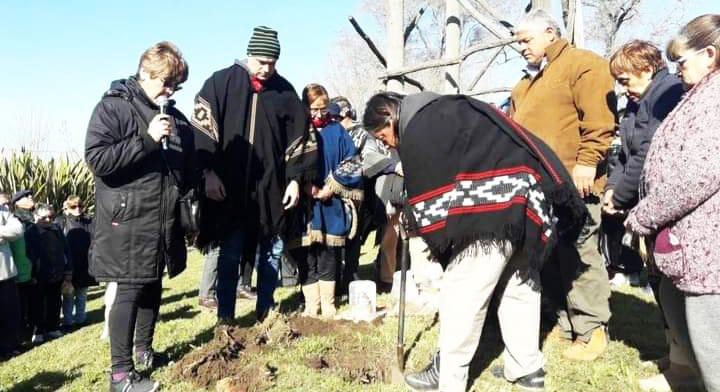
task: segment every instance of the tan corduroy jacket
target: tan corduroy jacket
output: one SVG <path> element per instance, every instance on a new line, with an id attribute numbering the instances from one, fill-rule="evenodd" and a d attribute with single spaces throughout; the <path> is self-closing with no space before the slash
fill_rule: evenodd
<path id="1" fill-rule="evenodd" d="M 613 88 L 614 82 L 606 60 L 590 51 L 574 48 L 563 38 L 548 47 L 546 51 L 547 65 L 533 78 L 528 73 L 518 82 L 511 94 L 511 115 L 513 119 L 546 142 L 562 161 L 571 174 L 575 164 L 596 167 L 604 160 L 607 150 L 613 137 L 616 124 L 616 96 Z M 600 195 L 605 181 L 604 165 L 598 168 L 597 179 L 593 191 L 596 195 Z"/>

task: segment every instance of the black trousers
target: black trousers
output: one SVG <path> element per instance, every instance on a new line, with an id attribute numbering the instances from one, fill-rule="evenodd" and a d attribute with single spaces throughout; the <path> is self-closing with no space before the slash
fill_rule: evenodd
<path id="1" fill-rule="evenodd" d="M 111 349 L 111 367 L 113 373 L 122 372 L 128 372 L 134 369 L 133 352 L 133 336 L 134 338 L 134 346 L 137 352 L 147 351 L 152 345 L 154 332 L 158 316 L 162 291 L 161 280 L 150 283 L 140 284 L 118 283 L 116 296 L 109 315 L 109 333 Z"/>
<path id="2" fill-rule="evenodd" d="M 59 326 L 61 305 L 61 290 L 62 280 L 55 282 L 37 282 L 30 291 L 29 304 L 29 318 L 35 334 L 43 334 L 54 331 L 59 330 Z"/>
<path id="3" fill-rule="evenodd" d="M 21 322 L 21 315 L 19 298 L 15 278 L 0 281 L 0 310 L 0 332 L 0 355 L 11 352 L 16 349 L 19 343 L 19 339 Z"/>
<path id="4" fill-rule="evenodd" d="M 17 283 L 17 288 L 19 297 L 20 311 L 20 341 L 29 340 L 32 334 L 32 323 L 30 319 L 30 299 L 32 295 L 34 284 L 28 281 L 21 283 Z"/>
<path id="5" fill-rule="evenodd" d="M 314 244 L 309 247 L 296 248 L 292 252 L 294 260 L 298 263 L 299 277 L 299 282 L 301 285 L 312 284 L 321 280 L 326 281 L 335 281 L 338 266 L 340 262 L 342 251 L 342 247 L 331 247 L 321 244 Z"/>

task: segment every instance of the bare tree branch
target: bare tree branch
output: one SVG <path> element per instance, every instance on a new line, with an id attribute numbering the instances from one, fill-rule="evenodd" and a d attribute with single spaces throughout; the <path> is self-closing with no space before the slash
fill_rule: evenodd
<path id="1" fill-rule="evenodd" d="M 474 45 L 467 49 L 459 56 L 455 58 L 449 59 L 432 60 L 421 64 L 402 68 L 388 73 L 380 78 L 385 79 L 401 76 L 405 74 L 411 73 L 427 69 L 459 64 L 469 56 L 480 51 L 504 46 L 516 41 L 514 38 L 506 38 L 501 40 L 490 43 Z"/>

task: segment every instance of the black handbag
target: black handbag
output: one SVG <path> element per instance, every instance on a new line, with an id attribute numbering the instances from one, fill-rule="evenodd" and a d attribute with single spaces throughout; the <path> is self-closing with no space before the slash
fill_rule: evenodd
<path id="1" fill-rule="evenodd" d="M 179 213 L 181 225 L 186 235 L 193 235 L 198 233 L 200 228 L 200 221 L 201 207 L 199 199 L 197 195 L 196 189 L 191 189 L 178 200 Z"/>

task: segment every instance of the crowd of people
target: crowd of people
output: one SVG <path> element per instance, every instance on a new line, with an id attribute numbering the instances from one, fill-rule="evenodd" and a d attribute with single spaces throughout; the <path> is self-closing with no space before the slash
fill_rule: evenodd
<path id="1" fill-rule="evenodd" d="M 2 301 L 5 317 L 1 320 L 4 331 L 0 345 L 0 356 L 5 357 L 17 355 L 22 343 L 26 341 L 34 345 L 60 337 L 64 334 L 86 325 L 85 305 L 88 287 L 98 285 L 87 269 L 93 229 L 92 218 L 84 214 L 79 196 L 70 196 L 64 201 L 62 214 L 56 215 L 54 208 L 47 204 L 35 203 L 31 190 L 23 190 L 11 195 L 0 193 L 0 229 L 2 260 L 0 279 L 3 289 Z"/>
<path id="2" fill-rule="evenodd" d="M 192 190 L 199 190 L 199 223 L 193 230 L 193 244 L 205 254 L 198 306 L 217 312 L 218 326 L 233 324 L 237 299 L 253 299 L 258 322 L 277 310 L 273 296 L 283 269 L 297 270 L 291 284 L 300 284 L 305 317 L 332 318 L 358 272 L 360 248 L 373 230 L 380 245 L 375 278 L 379 292 L 388 292 L 392 284 L 400 225 L 426 245 L 433 260 L 441 264 L 438 349 L 425 369 L 405 376 L 406 385 L 414 391 L 465 392 L 470 367 L 494 295 L 499 298 L 497 311 L 504 345 L 503 364 L 491 373 L 524 390 L 544 390 L 546 362 L 540 347 L 540 319 L 550 311 L 558 315 L 554 335 L 573 343 L 561 354 L 571 361 L 594 361 L 605 352 L 609 339 L 611 281 L 647 270 L 648 282 L 664 317 L 669 355 L 655 361 L 662 374 L 639 382 L 643 391 L 698 388 L 720 392 L 720 351 L 716 323 L 720 309 L 720 253 L 712 240 L 719 235 L 720 139 L 713 124 L 720 124 L 720 15 L 704 15 L 691 20 L 666 47 L 666 58 L 677 65 L 677 75 L 670 72 L 660 49 L 647 41 L 633 40 L 618 48 L 609 61 L 588 50 L 575 48 L 563 37 L 557 22 L 543 10 L 533 10 L 515 27 L 514 34 L 527 64 L 505 110 L 463 95 L 377 93 L 366 103 L 361 122 L 347 97 L 332 97 L 321 84 L 308 84 L 299 97 L 293 85 L 275 70 L 281 47 L 275 29 L 256 26 L 247 47 L 247 58 L 211 74 L 197 94 L 189 120 L 168 100 L 188 78 L 188 65 L 177 47 L 164 40 L 143 52 L 135 75 L 113 82 L 91 114 L 84 157 L 96 180 L 95 218 L 86 217 L 78 196 L 68 197 L 58 218 L 50 205 L 35 203 L 29 190 L 0 196 L 0 300 L 3 304 L 1 355 L 13 355 L 24 335 L 35 345 L 84 325 L 87 287 L 108 282 L 106 319 L 111 349 L 110 391 L 153 392 L 159 384 L 138 371 L 160 367 L 168 359 L 152 348 L 165 273 L 172 278 L 186 269 L 188 222 L 181 206 Z M 618 116 L 617 93 L 628 99 L 622 117 Z M 617 135 L 620 139 L 613 155 L 609 146 Z"/>

